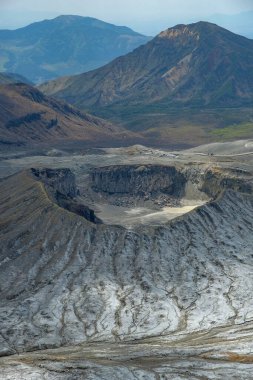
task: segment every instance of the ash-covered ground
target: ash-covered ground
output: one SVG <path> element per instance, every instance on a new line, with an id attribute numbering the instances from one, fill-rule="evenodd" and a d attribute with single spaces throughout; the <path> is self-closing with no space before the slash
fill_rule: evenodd
<path id="1" fill-rule="evenodd" d="M 253 150 L 251 141 L 240 141 L 235 143 L 213 144 L 185 151 L 171 152 L 137 146 L 127 148 L 86 150 L 79 149 L 42 149 L 38 152 L 25 150 L 2 152 L 0 164 L 0 204 L 1 226 L 0 277 L 0 341 L 0 379 L 246 379 L 253 379 L 252 339 L 253 335 L 253 305 L 251 296 L 253 285 L 253 198 L 252 194 L 253 174 Z"/>

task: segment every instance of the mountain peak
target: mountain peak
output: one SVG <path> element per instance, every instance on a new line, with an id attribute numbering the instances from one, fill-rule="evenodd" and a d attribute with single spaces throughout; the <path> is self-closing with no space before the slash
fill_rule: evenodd
<path id="1" fill-rule="evenodd" d="M 189 28 L 188 25 L 187 25 L 180 24 L 172 28 L 166 29 L 166 30 L 161 32 L 158 36 L 160 38 L 170 39 L 174 39 L 179 37 L 183 37 L 190 36 L 197 38 L 195 39 L 199 39 L 199 37 L 198 32 L 195 31 Z"/>
<path id="2" fill-rule="evenodd" d="M 62 15 L 53 19 L 37 22 L 13 31 L 0 31 L 1 54 L 5 57 L 2 71 L 10 71 L 21 74 L 36 84 L 61 76 L 66 76 L 72 74 L 77 74 L 95 69 L 109 62 L 115 58 L 128 53 L 151 39 L 136 32 L 127 27 L 114 25 L 94 18 L 74 15 Z"/>
<path id="3" fill-rule="evenodd" d="M 84 24 L 89 25 L 89 24 L 93 25 L 94 23 L 99 25 L 108 24 L 103 21 L 95 18 L 77 15 L 61 15 L 54 18 L 46 21 L 57 23 L 59 23 L 70 24 L 80 22 Z"/>
<path id="4" fill-rule="evenodd" d="M 109 23 L 92 17 L 76 15 L 60 15 L 53 19 L 47 20 L 45 21 L 58 25 L 68 26 L 72 27 L 73 24 L 75 28 L 77 25 L 81 26 L 95 28 L 105 30 L 111 30 L 132 35 L 142 35 L 125 26 L 120 26 Z"/>
<path id="5" fill-rule="evenodd" d="M 51 20 L 52 21 L 61 20 L 59 21 L 64 21 L 64 20 L 68 21 L 72 21 L 80 19 L 80 20 L 84 18 L 86 19 L 86 17 L 84 17 L 77 15 L 60 15 Z M 88 16 L 87 18 L 89 18 Z"/>
<path id="6" fill-rule="evenodd" d="M 167 29 L 158 34 L 158 37 L 163 38 L 169 38 L 171 39 L 176 38 L 182 36 L 184 37 L 189 36 L 196 37 L 194 38 L 199 39 L 201 34 L 203 33 L 216 31 L 224 29 L 213 23 L 202 21 L 198 21 L 200 22 L 189 24 L 179 24 L 173 27 Z"/>
<path id="7" fill-rule="evenodd" d="M 180 108 L 185 106 L 212 107 L 221 106 L 238 107 L 245 105 L 252 104 L 253 56 L 253 41 L 233 33 L 214 24 L 203 22 L 188 25 L 178 25 L 163 32 L 147 44 L 99 69 L 73 78 L 69 78 L 67 82 L 60 81 L 45 85 L 42 89 L 47 93 L 56 95 L 85 109 L 90 108 L 106 107 L 107 113 L 110 106 L 114 113 L 117 104 L 118 109 L 133 105 L 140 108 L 144 105 L 161 103 L 161 109 L 171 106 Z"/>

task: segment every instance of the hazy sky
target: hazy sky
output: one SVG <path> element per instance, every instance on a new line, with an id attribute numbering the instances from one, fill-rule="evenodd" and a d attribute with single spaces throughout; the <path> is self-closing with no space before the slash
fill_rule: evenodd
<path id="1" fill-rule="evenodd" d="M 177 23 L 185 23 L 200 20 L 204 20 L 216 14 L 224 14 L 228 15 L 253 10 L 253 0 L 0 0 L 0 28 L 15 28 L 26 25 L 29 23 L 47 18 L 52 18 L 61 14 L 75 14 L 94 17 L 119 25 L 126 25 L 142 33 L 153 35 L 164 29 Z"/>

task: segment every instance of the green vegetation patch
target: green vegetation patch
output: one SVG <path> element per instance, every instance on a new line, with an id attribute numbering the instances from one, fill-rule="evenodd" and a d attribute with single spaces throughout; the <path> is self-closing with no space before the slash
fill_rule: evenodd
<path id="1" fill-rule="evenodd" d="M 232 139 L 249 137 L 253 137 L 253 122 L 243 122 L 245 123 L 235 124 L 231 125 L 224 128 L 221 128 L 211 131 L 211 135 L 217 137 L 221 140 L 227 140 Z"/>

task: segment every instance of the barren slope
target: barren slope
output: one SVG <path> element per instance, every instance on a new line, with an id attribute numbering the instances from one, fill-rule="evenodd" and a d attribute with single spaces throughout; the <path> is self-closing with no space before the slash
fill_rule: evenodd
<path id="1" fill-rule="evenodd" d="M 225 327 L 243 329 L 244 324 L 252 321 L 253 307 L 250 294 L 252 286 L 252 251 L 253 247 L 252 232 L 253 201 L 251 185 L 238 177 L 230 180 L 215 170 L 206 172 L 204 176 L 199 172 L 193 171 L 189 180 L 194 182 L 201 191 L 216 192 L 220 188 L 222 192 L 216 200 L 160 227 L 144 226 L 129 230 L 121 227 L 90 223 L 86 218 L 59 206 L 39 178 L 26 171 L 1 181 L 1 270 L 0 278 L 1 300 L 0 314 L 1 332 L 1 353 L 6 354 L 26 350 L 74 344 L 90 341 L 122 341 L 158 336 L 164 336 L 171 340 L 190 334 L 204 333 L 216 328 L 216 332 Z M 49 175 L 49 181 L 55 191 L 73 197 L 74 182 L 65 171 Z"/>
<path id="2" fill-rule="evenodd" d="M 252 54 L 253 41 L 244 37 L 232 33 L 216 25 L 205 22 L 200 22 L 195 24 L 185 25 L 178 25 L 163 32 L 145 45 L 99 69 L 76 76 L 56 80 L 45 84 L 40 87 L 45 93 L 58 96 L 82 108 L 97 106 L 107 106 L 115 104 L 128 106 L 161 103 L 165 106 L 205 106 L 232 107 L 252 105 Z"/>
<path id="3" fill-rule="evenodd" d="M 145 45 L 99 69 L 76 76 L 61 78 L 44 84 L 40 87 L 43 92 L 64 99 L 82 109 L 91 111 L 99 116 L 117 123 L 128 129 L 141 132 L 147 143 L 159 146 L 194 146 L 217 141 L 229 141 L 241 138 L 253 138 L 252 109 L 253 99 L 252 84 L 253 40 L 234 34 L 214 24 L 200 22 L 192 25 L 178 25 L 163 32 Z"/>
<path id="4" fill-rule="evenodd" d="M 116 141 L 120 141 L 124 136 L 129 136 L 129 132 L 124 134 L 124 130 L 106 121 L 87 114 L 82 113 L 78 110 L 64 102 L 57 101 L 46 96 L 36 89 L 31 86 L 21 83 L 17 84 L 0 85 L 0 143 L 4 144 L 23 143 L 45 143 L 49 144 L 53 142 L 79 140 L 88 142 L 92 145 L 106 144 L 111 145 Z"/>

